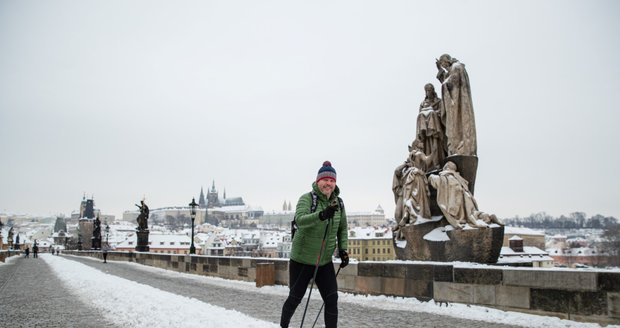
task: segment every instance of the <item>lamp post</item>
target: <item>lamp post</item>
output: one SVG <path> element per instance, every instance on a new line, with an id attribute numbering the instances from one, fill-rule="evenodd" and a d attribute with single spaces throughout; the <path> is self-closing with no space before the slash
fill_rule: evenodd
<path id="1" fill-rule="evenodd" d="M 109 225 L 106 223 L 105 231 L 106 235 L 106 246 L 109 246 L 109 241 L 108 243 L 110 229 Z"/>
<path id="2" fill-rule="evenodd" d="M 196 206 L 199 205 L 195 203 L 195 198 L 193 198 L 191 203 L 189 204 L 190 208 L 190 215 L 192 224 L 191 239 L 191 244 L 189 253 L 191 254 L 195 254 L 194 237 L 194 225 L 196 214 Z"/>

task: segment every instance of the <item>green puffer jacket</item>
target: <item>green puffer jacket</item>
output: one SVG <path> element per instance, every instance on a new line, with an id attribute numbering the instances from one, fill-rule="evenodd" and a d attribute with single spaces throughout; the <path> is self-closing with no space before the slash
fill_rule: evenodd
<path id="1" fill-rule="evenodd" d="M 316 265 L 317 260 L 321 247 L 327 225 L 329 224 L 324 250 L 319 263 L 322 266 L 332 261 L 332 257 L 337 243 L 340 250 L 348 250 L 348 233 L 345 209 L 341 208 L 337 210 L 332 220 L 321 221 L 319 218 L 319 212 L 328 207 L 330 202 L 320 191 L 315 181 L 312 186 L 313 190 L 318 197 L 316 210 L 311 214 L 312 197 L 311 193 L 307 193 L 301 196 L 297 203 L 295 217 L 298 228 L 292 241 L 291 260 L 301 263 L 311 265 Z M 338 186 L 336 186 L 331 196 L 331 200 L 336 200 L 340 192 Z"/>

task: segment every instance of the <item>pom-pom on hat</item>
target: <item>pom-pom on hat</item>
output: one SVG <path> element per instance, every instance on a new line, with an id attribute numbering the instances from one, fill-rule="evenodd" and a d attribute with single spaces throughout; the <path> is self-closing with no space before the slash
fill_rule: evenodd
<path id="1" fill-rule="evenodd" d="M 325 161 L 322 166 L 319 170 L 317 175 L 316 182 L 320 181 L 322 179 L 327 178 L 331 178 L 335 180 L 336 180 L 336 171 L 332 166 L 331 162 L 329 161 Z"/>

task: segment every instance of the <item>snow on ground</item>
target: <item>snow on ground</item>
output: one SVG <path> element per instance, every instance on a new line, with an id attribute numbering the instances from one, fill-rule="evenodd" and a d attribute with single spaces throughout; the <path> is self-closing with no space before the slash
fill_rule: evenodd
<path id="1" fill-rule="evenodd" d="M 251 318 L 236 311 L 228 310 L 193 299 L 177 295 L 108 274 L 73 261 L 43 254 L 42 258 L 48 262 L 61 279 L 86 302 L 95 302 L 97 307 L 104 308 L 109 320 L 134 327 L 167 326 L 176 326 L 180 318 L 194 318 L 184 325 L 190 327 L 208 327 L 205 323 L 212 323 L 214 327 L 276 327 L 275 324 Z M 440 306 L 432 301 L 423 303 L 414 298 L 357 295 L 339 292 L 339 301 L 385 310 L 416 311 L 467 319 L 529 327 L 601 327 L 594 323 L 583 323 L 556 318 L 501 310 L 479 306 L 451 303 L 447 306 Z M 182 273 L 128 262 L 111 262 L 133 266 L 137 269 L 154 272 L 174 278 L 181 275 L 213 285 L 274 295 L 281 295 L 283 302 L 288 294 L 288 286 L 267 286 L 256 288 L 255 283 Z M 133 298 L 140 299 L 141 303 L 132 302 Z M 101 260 L 89 258 L 94 261 Z"/>
<path id="2" fill-rule="evenodd" d="M 254 328 L 271 327 L 277 327 L 276 324 L 252 318 L 239 312 L 208 304 L 198 300 L 178 295 L 111 275 L 77 262 L 65 259 L 61 257 L 42 254 L 42 258 L 50 265 L 59 278 L 82 300 L 86 303 L 91 303 L 102 311 L 108 321 L 128 327 L 178 327 L 181 321 L 184 327 L 250 327 Z"/>

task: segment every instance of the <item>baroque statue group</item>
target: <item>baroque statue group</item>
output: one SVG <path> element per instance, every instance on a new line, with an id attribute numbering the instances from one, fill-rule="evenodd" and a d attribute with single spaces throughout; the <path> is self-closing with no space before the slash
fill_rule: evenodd
<path id="1" fill-rule="evenodd" d="M 464 64 L 447 54 L 443 54 L 436 62 L 437 78 L 441 84 L 441 97 L 439 97 L 432 83 L 424 85 L 425 96 L 419 107 L 416 122 L 415 138 L 409 146 L 406 160 L 394 170 L 392 189 L 396 204 L 395 215 L 396 225 L 393 229 L 396 240 L 406 239 L 401 230 L 409 225 L 442 217 L 456 230 L 468 227 L 477 228 L 488 227 L 493 224 L 501 225 L 501 221 L 494 215 L 480 211 L 473 194 L 478 160 L 476 130 L 469 78 Z"/>

